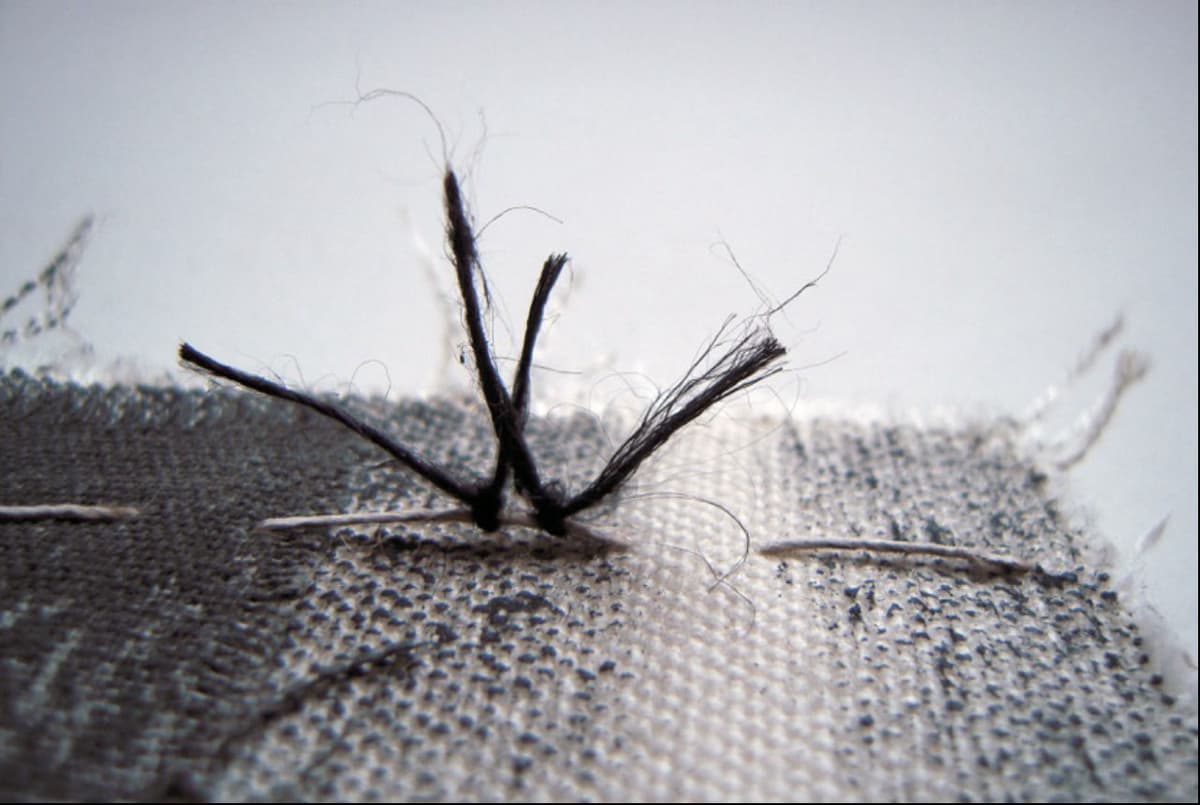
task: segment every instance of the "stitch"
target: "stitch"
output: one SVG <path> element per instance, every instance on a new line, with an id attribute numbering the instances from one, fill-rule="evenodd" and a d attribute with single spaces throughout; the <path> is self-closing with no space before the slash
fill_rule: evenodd
<path id="1" fill-rule="evenodd" d="M 451 509 L 435 512 L 365 512 L 324 515 L 302 515 L 265 519 L 256 528 L 262 531 L 281 531 L 314 526 L 379 525 L 412 522 L 432 523 L 439 522 L 456 522 L 470 524 L 477 524 L 470 509 Z M 570 522 L 567 526 L 566 536 L 579 537 L 621 545 L 610 538 L 600 534 L 580 523 Z M 531 514 L 517 512 L 504 515 L 502 525 L 536 528 L 541 527 Z"/>
<path id="2" fill-rule="evenodd" d="M 1027 574 L 1040 583 L 1052 585 L 1076 581 L 1076 574 L 1070 570 L 1056 571 L 1045 568 L 1042 564 L 1023 560 L 1008 555 L 991 553 L 978 549 L 963 546 L 945 545 L 939 543 L 857 538 L 819 538 L 778 542 L 759 549 L 760 554 L 767 557 L 783 557 L 813 550 L 852 551 L 895 553 L 911 556 L 930 556 L 938 558 L 960 559 L 1000 574 Z"/>
<path id="3" fill-rule="evenodd" d="M 108 522 L 137 517 L 140 513 L 137 508 L 126 506 L 77 504 L 73 503 L 59 503 L 35 505 L 0 505 L 0 522 L 29 522 L 51 520 L 59 520 L 81 522 Z"/>
<path id="4" fill-rule="evenodd" d="M 779 557 L 810 550 L 856 550 L 900 553 L 910 555 L 926 555 L 947 558 L 961 559 L 1009 572 L 1026 573 L 1041 569 L 1039 565 L 1001 554 L 992 554 L 966 547 L 927 542 L 849 538 L 817 538 L 774 543 L 759 550 L 762 555 L 770 557 Z"/>

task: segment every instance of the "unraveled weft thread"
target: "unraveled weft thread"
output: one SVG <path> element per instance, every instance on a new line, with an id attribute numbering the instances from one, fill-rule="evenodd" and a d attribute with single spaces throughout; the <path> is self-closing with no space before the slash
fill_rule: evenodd
<path id="1" fill-rule="evenodd" d="M 0 331 L 0 345 L 9 346 L 23 340 L 32 338 L 44 332 L 65 326 L 66 320 L 78 299 L 78 294 L 74 282 L 74 276 L 87 241 L 94 227 L 95 217 L 89 213 L 79 221 L 64 245 L 39 274 L 36 279 L 27 281 L 13 294 L 0 303 L 0 320 L 11 314 L 16 307 L 39 288 L 44 289 L 46 296 L 45 310 L 22 323 Z"/>
<path id="2" fill-rule="evenodd" d="M 1065 471 L 1082 461 L 1099 440 L 1115 414 L 1119 403 L 1126 392 L 1147 375 L 1150 369 L 1150 359 L 1136 350 L 1126 349 L 1119 353 L 1114 367 L 1112 383 L 1097 405 L 1083 416 L 1080 423 L 1082 433 L 1073 449 L 1055 463 L 1060 471 Z"/>
<path id="3" fill-rule="evenodd" d="M 765 324 L 755 324 L 727 344 L 728 322 L 724 325 L 681 380 L 655 400 L 631 435 L 618 447 L 596 478 L 575 495 L 566 494 L 557 483 L 543 481 L 525 436 L 533 353 L 549 296 L 567 261 L 566 254 L 553 254 L 545 261 L 530 304 L 523 341 L 511 391 L 501 378 L 488 342 L 476 282 L 484 282 L 473 231 L 454 171 L 447 165 L 443 181 L 447 234 L 478 379 L 497 441 L 496 465 L 489 479 L 459 480 L 344 409 L 328 401 L 221 363 L 185 343 L 179 348 L 180 359 L 208 373 L 262 393 L 303 405 L 342 424 L 390 454 L 397 461 L 467 507 L 428 515 L 421 519 L 469 520 L 485 531 L 495 531 L 503 524 L 534 525 L 555 536 L 591 532 L 567 520 L 601 502 L 620 488 L 645 461 L 678 431 L 721 401 L 780 371 L 770 366 L 786 353 Z M 502 515 L 504 492 L 511 473 L 514 489 L 529 502 L 533 512 L 526 516 Z M 265 522 L 262 527 L 279 528 L 286 522 L 296 525 L 294 518 Z M 312 523 L 314 518 L 301 518 L 302 523 Z"/>

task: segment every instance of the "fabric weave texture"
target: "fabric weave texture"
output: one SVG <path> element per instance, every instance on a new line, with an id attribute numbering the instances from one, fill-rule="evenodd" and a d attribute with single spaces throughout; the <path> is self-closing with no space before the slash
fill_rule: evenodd
<path id="1" fill-rule="evenodd" d="M 741 423 L 713 416 L 670 447 L 588 525 L 629 544 L 624 552 L 513 527 L 491 535 L 454 523 L 265 534 L 252 530 L 265 517 L 320 512 L 435 509 L 451 505 L 340 427 L 290 405 L 231 390 L 78 387 L 14 373 L 0 377 L 0 503 L 98 502 L 138 506 L 141 517 L 116 523 L 0 523 L 0 797 L 27 799 L 603 799 L 1195 800 L 1197 793 L 1196 711 L 1172 697 L 1125 601 L 1088 552 L 1089 538 L 1063 512 L 1052 481 L 1003 422 L 948 427 L 805 416 Z M 420 453 L 466 477 L 488 473 L 495 444 L 485 414 L 469 402 L 358 400 L 352 402 Z M 772 541 L 854 535 L 971 545 L 1031 559 L 1063 575 L 1002 575 L 956 561 L 825 551 L 769 560 L 755 552 Z M 529 438 L 549 474 L 575 489 L 600 467 L 612 443 L 593 417 L 532 418 Z"/>

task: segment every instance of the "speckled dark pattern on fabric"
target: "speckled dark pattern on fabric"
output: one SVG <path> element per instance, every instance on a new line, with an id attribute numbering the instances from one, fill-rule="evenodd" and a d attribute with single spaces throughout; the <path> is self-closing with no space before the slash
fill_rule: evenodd
<path id="1" fill-rule="evenodd" d="M 208 768 L 208 758 L 266 692 L 263 686 L 284 645 L 292 617 L 288 600 L 303 593 L 314 553 L 249 532 L 258 518 L 299 506 L 343 504 L 348 467 L 355 461 L 355 442 L 328 422 L 240 394 L 71 387 L 14 374 L 0 378 L 0 503 L 68 502 L 133 504 L 144 512 L 140 518 L 120 523 L 0 523 L 0 791 L 4 796 L 93 799 L 158 797 L 194 771 Z"/>
<path id="2" fill-rule="evenodd" d="M 466 525 L 415 525 L 266 536 L 249 532 L 256 519 L 275 515 L 448 505 L 335 426 L 281 404 L 237 393 L 79 389 L 10 376 L 0 381 L 1 503 L 33 503 L 51 499 L 140 505 L 146 516 L 123 524 L 0 525 L 0 793 L 21 798 L 147 798 L 165 793 L 197 798 L 338 799 L 1194 799 L 1197 791 L 1197 717 L 1170 697 L 1126 608 L 1102 570 L 1088 565 L 1085 537 L 1063 517 L 1043 474 L 1001 425 L 944 429 L 829 420 L 749 428 L 702 423 L 638 477 L 636 486 L 592 523 L 632 546 L 616 553 L 515 528 L 487 536 Z M 973 545 L 1035 559 L 1067 576 L 999 576 L 956 562 L 828 552 L 770 560 L 752 553 L 726 586 L 713 580 L 742 556 L 744 535 L 723 512 L 698 498 L 717 502 L 740 517 L 756 544 L 826 535 L 916 539 Z M 361 404 L 405 441 L 461 475 L 488 470 L 493 440 L 477 408 L 448 403 Z M 595 472 L 609 444 L 593 419 L 575 417 L 531 422 L 531 438 L 550 475 L 575 488 Z"/>

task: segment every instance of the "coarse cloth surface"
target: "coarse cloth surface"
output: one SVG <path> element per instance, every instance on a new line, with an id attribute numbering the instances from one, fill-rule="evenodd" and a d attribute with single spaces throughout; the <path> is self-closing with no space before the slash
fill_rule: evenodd
<path id="1" fill-rule="evenodd" d="M 1196 711 L 1171 694 L 1129 609 L 1056 496 L 1055 485 L 1004 422 L 949 426 L 794 415 L 746 422 L 712 416 L 670 446 L 613 502 L 587 514 L 589 526 L 629 545 L 625 551 L 514 527 L 488 535 L 469 525 L 420 523 L 265 534 L 253 529 L 262 518 L 318 512 L 439 509 L 452 505 L 345 429 L 295 406 L 228 389 L 81 387 L 13 373 L 0 377 L 0 504 L 101 503 L 137 506 L 142 516 L 117 523 L 0 522 L 0 797 L 24 799 L 601 799 L 1195 800 L 1197 793 Z M 401 441 L 464 478 L 489 475 L 495 439 L 479 407 L 462 401 L 353 401 Z M 929 541 L 972 546 L 1036 561 L 1054 573 L 998 574 L 960 561 L 829 550 L 768 559 L 756 551 L 772 542 L 835 536 Z M 575 489 L 594 475 L 613 446 L 608 431 L 594 416 L 532 418 L 528 432 L 544 473 Z"/>

